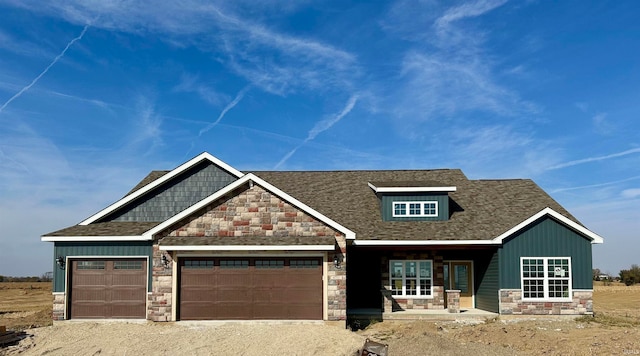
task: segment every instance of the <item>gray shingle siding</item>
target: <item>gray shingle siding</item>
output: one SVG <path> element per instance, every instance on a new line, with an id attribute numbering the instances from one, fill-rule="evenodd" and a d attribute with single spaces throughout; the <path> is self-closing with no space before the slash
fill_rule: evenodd
<path id="1" fill-rule="evenodd" d="M 164 185 L 150 194 L 145 194 L 145 196 L 99 221 L 119 221 L 156 222 L 166 220 L 212 194 L 236 180 L 236 177 L 209 162 L 203 162 L 184 172 L 179 176 L 172 180 L 170 184 Z"/>

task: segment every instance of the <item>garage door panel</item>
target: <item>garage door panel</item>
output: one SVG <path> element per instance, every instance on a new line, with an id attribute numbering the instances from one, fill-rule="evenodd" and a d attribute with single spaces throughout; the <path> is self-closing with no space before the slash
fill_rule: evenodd
<path id="1" fill-rule="evenodd" d="M 307 258 L 303 259 L 275 258 L 236 259 L 230 258 L 199 258 L 181 260 L 180 277 L 179 318 L 183 320 L 198 319 L 322 319 L 323 288 L 321 258 Z M 186 267 L 206 263 L 212 268 L 205 271 L 198 271 L 215 277 L 208 279 L 214 283 L 204 283 L 211 288 L 202 288 L 203 280 L 193 279 L 194 270 Z M 194 294 L 198 288 L 207 290 L 207 293 Z M 203 302 L 202 304 L 194 304 L 195 300 Z"/>
<path id="2" fill-rule="evenodd" d="M 70 318 L 146 318 L 146 261 L 142 259 L 93 259 L 91 260 L 75 260 L 71 261 L 70 296 Z"/>

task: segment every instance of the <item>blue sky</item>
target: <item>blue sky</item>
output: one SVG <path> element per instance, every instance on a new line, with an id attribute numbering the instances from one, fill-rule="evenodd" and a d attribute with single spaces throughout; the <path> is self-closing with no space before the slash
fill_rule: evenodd
<path id="1" fill-rule="evenodd" d="M 613 273 L 640 261 L 640 119 L 640 3 L 629 1 L 396 1 L 382 2 L 316 1 L 73 1 L 0 0 L 0 252 L 0 275 L 39 275 L 51 269 L 52 243 L 39 242 L 42 234 L 77 223 L 121 197 L 152 169 L 171 169 L 205 150 L 240 170 L 301 170 L 461 168 L 471 179 L 531 178 L 595 232 L 605 237 L 605 244 L 594 246 L 594 266 Z"/>

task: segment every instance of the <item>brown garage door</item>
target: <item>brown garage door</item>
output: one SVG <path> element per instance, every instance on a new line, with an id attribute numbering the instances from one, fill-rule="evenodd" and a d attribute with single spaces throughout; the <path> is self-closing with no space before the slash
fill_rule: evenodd
<path id="1" fill-rule="evenodd" d="M 296 319 L 317 320 L 322 319 L 323 290 L 322 285 L 322 258 L 189 258 L 180 260 L 180 301 L 179 318 L 183 320 L 248 319 Z"/>
<path id="2" fill-rule="evenodd" d="M 147 279 L 146 266 L 146 261 L 142 259 L 123 259 L 105 260 L 94 259 L 90 260 L 73 260 L 71 264 L 70 313 L 70 318 L 145 318 L 146 312 L 146 283 Z"/>

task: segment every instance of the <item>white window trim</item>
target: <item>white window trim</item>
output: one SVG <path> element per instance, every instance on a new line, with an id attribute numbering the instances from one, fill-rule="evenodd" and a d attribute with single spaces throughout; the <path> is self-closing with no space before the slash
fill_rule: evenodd
<path id="1" fill-rule="evenodd" d="M 571 257 L 562 257 L 558 256 L 556 257 L 520 257 L 520 277 L 521 283 L 522 301 L 527 301 L 540 302 L 544 301 L 549 302 L 566 302 L 572 300 L 573 292 L 572 287 L 573 277 L 572 264 Z M 567 259 L 568 261 L 569 276 L 568 281 L 568 297 L 564 298 L 525 298 L 524 293 L 524 282 L 525 278 L 523 276 L 523 259 L 543 259 L 544 272 L 543 287 L 545 295 L 549 295 L 549 279 L 555 279 L 548 277 L 547 273 L 548 261 L 552 259 Z M 540 279 L 538 278 L 532 278 L 535 279 Z"/>
<path id="2" fill-rule="evenodd" d="M 402 294 L 392 295 L 392 297 L 398 297 L 408 299 L 433 299 L 433 273 L 434 275 L 433 266 L 433 260 L 389 260 L 389 280 L 390 292 L 393 288 L 393 280 L 392 267 L 394 262 L 401 262 L 403 265 L 402 288 Z M 417 266 L 416 278 L 417 282 L 417 290 L 416 295 L 406 295 L 406 274 L 405 263 L 408 262 L 415 262 Z M 429 278 L 430 282 L 429 295 L 419 295 L 421 288 L 420 283 L 420 279 L 428 279 L 426 278 L 421 278 L 419 272 L 419 262 L 428 262 L 430 266 L 431 273 Z"/>
<path id="3" fill-rule="evenodd" d="M 438 217 L 438 201 L 393 201 L 392 204 L 392 217 Z M 409 214 L 409 204 L 420 204 L 420 214 L 417 215 L 413 214 Z M 424 214 L 424 208 L 425 204 L 435 204 L 435 214 Z M 396 210 L 395 208 L 396 204 L 406 204 L 405 209 L 406 213 L 402 215 L 400 214 L 396 214 Z"/>

